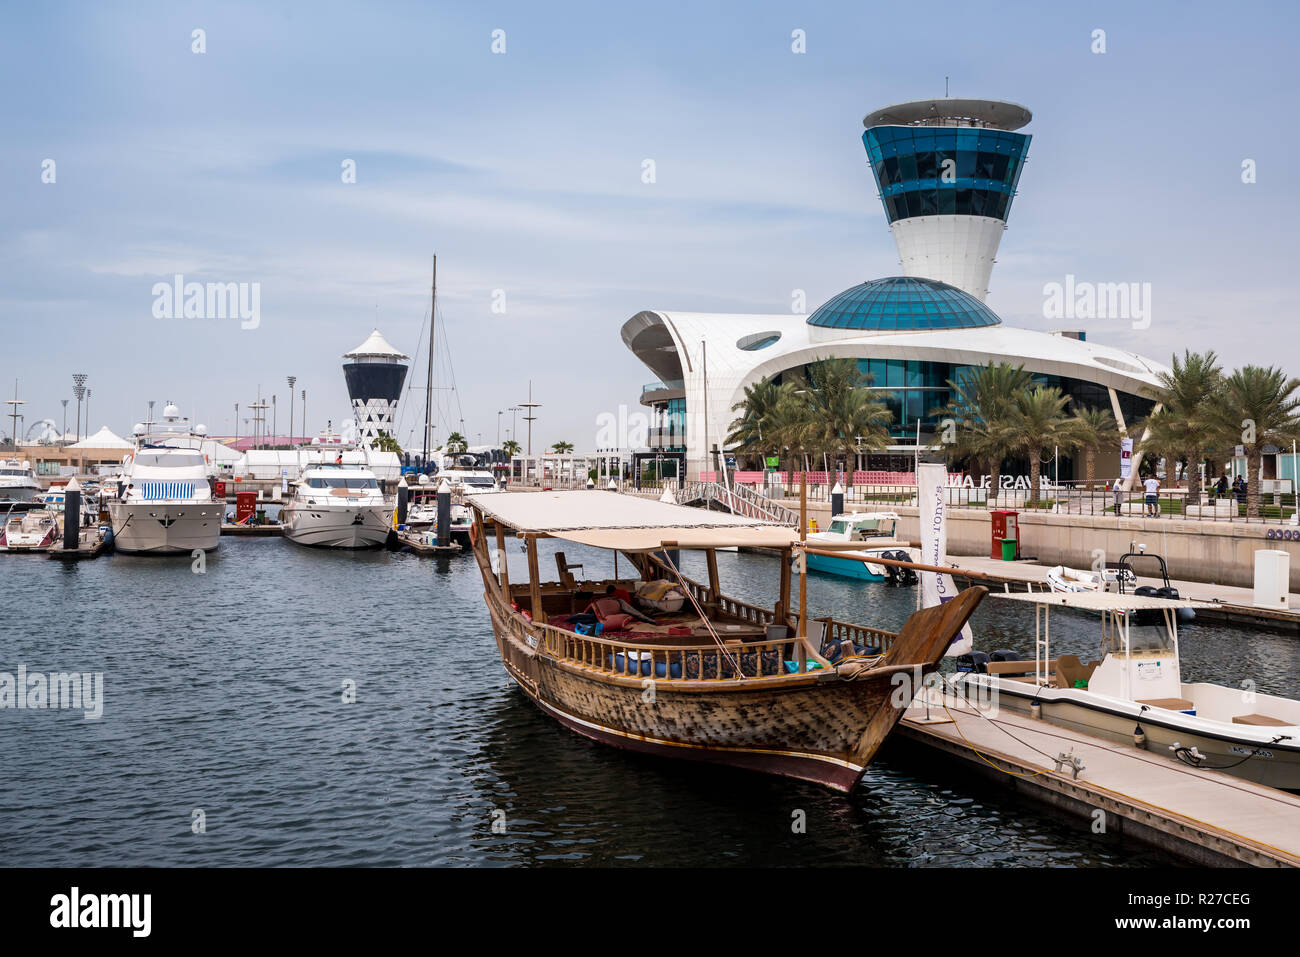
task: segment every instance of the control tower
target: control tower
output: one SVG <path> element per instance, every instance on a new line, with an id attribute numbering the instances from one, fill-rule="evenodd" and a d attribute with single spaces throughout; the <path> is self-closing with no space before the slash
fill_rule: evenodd
<path id="1" fill-rule="evenodd" d="M 369 446 L 382 430 L 394 436 L 394 416 L 408 369 L 409 357 L 394 349 L 376 329 L 360 346 L 342 357 L 346 360 L 343 368 L 361 443 Z"/>
<path id="2" fill-rule="evenodd" d="M 941 98 L 906 102 L 877 110 L 865 116 L 863 139 L 905 276 L 940 280 L 985 300 L 991 271 L 1032 136 L 1016 132 L 1032 120 L 1031 112 L 1021 105 L 997 100 Z"/>

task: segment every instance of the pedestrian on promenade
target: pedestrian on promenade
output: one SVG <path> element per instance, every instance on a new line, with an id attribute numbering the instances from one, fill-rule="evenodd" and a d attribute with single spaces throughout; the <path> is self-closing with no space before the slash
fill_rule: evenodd
<path id="1" fill-rule="evenodd" d="M 1146 512 L 1149 517 L 1159 517 L 1159 506 L 1158 495 L 1160 487 L 1160 483 L 1157 477 L 1153 474 L 1145 480 L 1144 484 L 1145 492 Z"/>
<path id="2" fill-rule="evenodd" d="M 1114 503 L 1114 511 L 1117 516 L 1121 515 L 1124 492 L 1122 487 L 1124 480 L 1123 475 L 1115 480 L 1112 487 Z"/>
<path id="3" fill-rule="evenodd" d="M 1215 487 L 1216 497 L 1225 497 L 1227 494 L 1229 486 L 1226 474 L 1221 474 Z"/>
<path id="4" fill-rule="evenodd" d="M 1236 498 L 1239 503 L 1245 504 L 1247 496 L 1247 484 L 1239 474 L 1234 480 L 1232 487 Z"/>

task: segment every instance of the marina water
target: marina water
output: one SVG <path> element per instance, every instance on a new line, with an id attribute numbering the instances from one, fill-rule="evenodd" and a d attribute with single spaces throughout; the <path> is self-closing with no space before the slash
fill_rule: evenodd
<path id="1" fill-rule="evenodd" d="M 103 717 L 87 720 L 80 710 L 0 710 L 0 847 L 11 866 L 240 865 L 496 866 L 541 863 L 665 865 L 1147 865 L 1175 862 L 1159 853 L 1091 833 L 1090 822 L 1054 815 L 925 752 L 890 746 L 851 799 L 801 782 L 631 754 L 591 743 L 540 714 L 508 680 L 496 652 L 473 556 L 434 560 L 401 553 L 315 551 L 272 539 L 225 539 L 198 574 L 189 560 L 122 556 L 65 565 L 26 555 L 0 555 L 6 610 L 0 618 L 0 672 L 103 672 Z M 1300 676 L 1292 638 L 1216 624 L 1194 624 L 1182 632 L 1185 679 L 1237 685 L 1247 677 L 1263 692 L 1290 694 Z M 896 630 L 915 606 L 915 590 L 810 575 L 810 612 Z M 1032 657 L 1033 609 L 987 600 L 973 619 L 977 649 L 1012 648 Z M 725 593 L 770 607 L 775 557 L 722 552 L 718 560 Z M 1100 631 L 1095 618 L 1061 616 L 1053 628 L 1053 650 L 1095 657 Z M 612 573 L 613 555 L 567 544 L 565 554 L 590 579 Z M 704 579 L 702 556 L 682 553 L 686 574 Z M 526 577 L 523 553 L 510 554 L 512 581 Z M 541 567 L 554 569 L 552 542 Z"/>

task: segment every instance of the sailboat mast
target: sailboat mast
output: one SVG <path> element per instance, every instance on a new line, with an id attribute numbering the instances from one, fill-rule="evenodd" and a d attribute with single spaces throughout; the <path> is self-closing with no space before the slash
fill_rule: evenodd
<path id="1" fill-rule="evenodd" d="M 430 447 L 430 431 L 432 415 L 433 393 L 434 335 L 436 324 L 436 253 L 433 257 L 431 296 L 430 329 L 427 380 L 425 420 L 423 450 L 423 460 L 427 471 L 429 461 Z"/>

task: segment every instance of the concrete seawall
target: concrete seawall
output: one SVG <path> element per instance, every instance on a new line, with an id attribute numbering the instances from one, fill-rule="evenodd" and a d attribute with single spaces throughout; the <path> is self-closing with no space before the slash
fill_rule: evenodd
<path id="1" fill-rule="evenodd" d="M 1294 526 L 1238 522 L 1204 522 L 1173 519 L 1126 518 L 1023 512 L 1018 516 L 1022 555 L 1050 565 L 1060 564 L 1087 569 L 1093 564 L 1093 549 L 1104 549 L 1106 561 L 1114 561 L 1138 543 L 1166 558 L 1171 578 L 1248 587 L 1254 583 L 1254 552 L 1265 549 L 1280 550 L 1290 553 L 1290 588 L 1300 592 L 1300 542 L 1266 539 L 1266 530 Z M 948 511 L 948 550 L 951 555 L 990 555 L 991 519 L 986 510 L 953 508 Z M 900 515 L 898 537 L 917 540 L 919 536 L 918 508 L 880 506 Z M 824 503 L 809 503 L 809 515 L 823 529 L 829 526 L 830 508 Z M 1155 562 L 1137 566 L 1138 575 L 1149 575 L 1155 570 Z M 848 509 L 867 512 L 871 506 L 856 504 Z"/>

